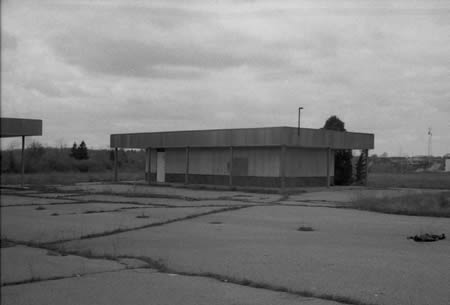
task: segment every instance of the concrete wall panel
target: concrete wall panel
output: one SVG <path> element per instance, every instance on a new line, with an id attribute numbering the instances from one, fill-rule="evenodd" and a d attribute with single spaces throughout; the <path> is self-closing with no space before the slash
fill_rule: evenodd
<path id="1" fill-rule="evenodd" d="M 184 149 L 166 149 L 166 172 L 169 173 L 177 173 L 184 174 L 186 169 L 186 150 Z"/>
<path id="2" fill-rule="evenodd" d="M 189 172 L 192 174 L 215 175 L 228 175 L 229 171 L 228 165 L 229 159 L 229 149 L 221 148 L 190 148 L 190 157 Z"/>
<path id="3" fill-rule="evenodd" d="M 248 158 L 248 176 L 271 177 L 278 177 L 280 173 L 279 171 L 280 167 L 280 147 L 266 147 L 264 148 L 235 148 L 233 154 L 234 158 Z"/>
<path id="4" fill-rule="evenodd" d="M 288 148 L 286 152 L 286 177 L 323 177 L 327 175 L 326 161 L 327 153 L 327 149 L 310 149 L 292 148 Z M 334 176 L 334 155 L 331 150 L 330 159 L 330 176 Z"/>

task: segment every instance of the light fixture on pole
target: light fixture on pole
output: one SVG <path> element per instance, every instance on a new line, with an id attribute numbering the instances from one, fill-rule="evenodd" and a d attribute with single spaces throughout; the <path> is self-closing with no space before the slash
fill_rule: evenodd
<path id="1" fill-rule="evenodd" d="M 300 136 L 300 119 L 301 111 L 303 108 L 304 107 L 299 107 L 298 110 L 298 136 Z"/>
<path id="2" fill-rule="evenodd" d="M 428 156 L 431 157 L 432 153 L 432 129 L 430 126 L 428 129 Z"/>

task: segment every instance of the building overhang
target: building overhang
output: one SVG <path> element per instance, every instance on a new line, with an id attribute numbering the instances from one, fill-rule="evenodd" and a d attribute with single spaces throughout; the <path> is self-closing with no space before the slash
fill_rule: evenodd
<path id="1" fill-rule="evenodd" d="M 262 128 L 224 129 L 212 130 L 177 131 L 117 134 L 110 135 L 110 146 L 113 148 L 169 148 L 192 147 L 261 147 L 282 146 L 310 148 L 353 149 L 374 149 L 374 134 L 350 132 L 344 132 L 322 129 L 301 128 L 299 133 L 298 128 L 292 127 L 264 127 Z"/>

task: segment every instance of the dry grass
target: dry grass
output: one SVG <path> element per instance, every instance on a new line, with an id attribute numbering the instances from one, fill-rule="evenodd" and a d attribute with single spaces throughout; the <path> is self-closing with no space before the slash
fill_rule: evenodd
<path id="1" fill-rule="evenodd" d="M 27 185 L 42 186 L 56 184 L 62 184 L 66 185 L 81 182 L 95 182 L 112 181 L 113 177 L 113 173 L 108 171 L 109 172 L 95 172 L 91 173 L 87 172 L 86 173 L 74 172 L 59 172 L 43 173 L 25 174 L 24 179 L 24 183 Z M 20 174 L 7 174 L 1 173 L 1 185 L 19 185 L 21 182 L 21 178 Z M 119 180 L 126 181 L 143 180 L 143 172 L 119 172 Z"/>
<path id="2" fill-rule="evenodd" d="M 394 214 L 442 217 L 450 217 L 450 192 L 443 192 L 441 193 L 415 194 L 410 194 L 394 198 L 388 197 L 378 198 L 361 196 L 352 202 L 352 207 L 359 209 L 385 213 Z"/>
<path id="3" fill-rule="evenodd" d="M 446 189 L 450 189 L 450 172 L 422 172 L 418 173 L 407 173 L 403 174 L 387 173 L 369 173 L 368 179 L 368 185 L 371 187 L 394 187 L 417 188 L 425 188 Z"/>

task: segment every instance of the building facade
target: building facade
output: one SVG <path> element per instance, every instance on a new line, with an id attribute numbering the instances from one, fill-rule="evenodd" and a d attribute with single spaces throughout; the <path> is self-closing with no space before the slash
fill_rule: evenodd
<path id="1" fill-rule="evenodd" d="M 360 149 L 368 155 L 368 149 L 372 149 L 374 145 L 374 134 L 369 134 L 333 131 L 322 129 L 299 129 L 291 127 L 270 127 L 262 128 L 186 131 L 125 134 L 111 134 L 111 147 L 116 149 L 121 148 L 137 148 L 146 149 L 146 161 L 145 176 L 150 183 L 159 182 L 194 184 L 212 184 L 236 186 L 284 187 L 317 186 L 329 185 L 333 182 L 334 170 L 334 151 L 338 149 Z"/>

